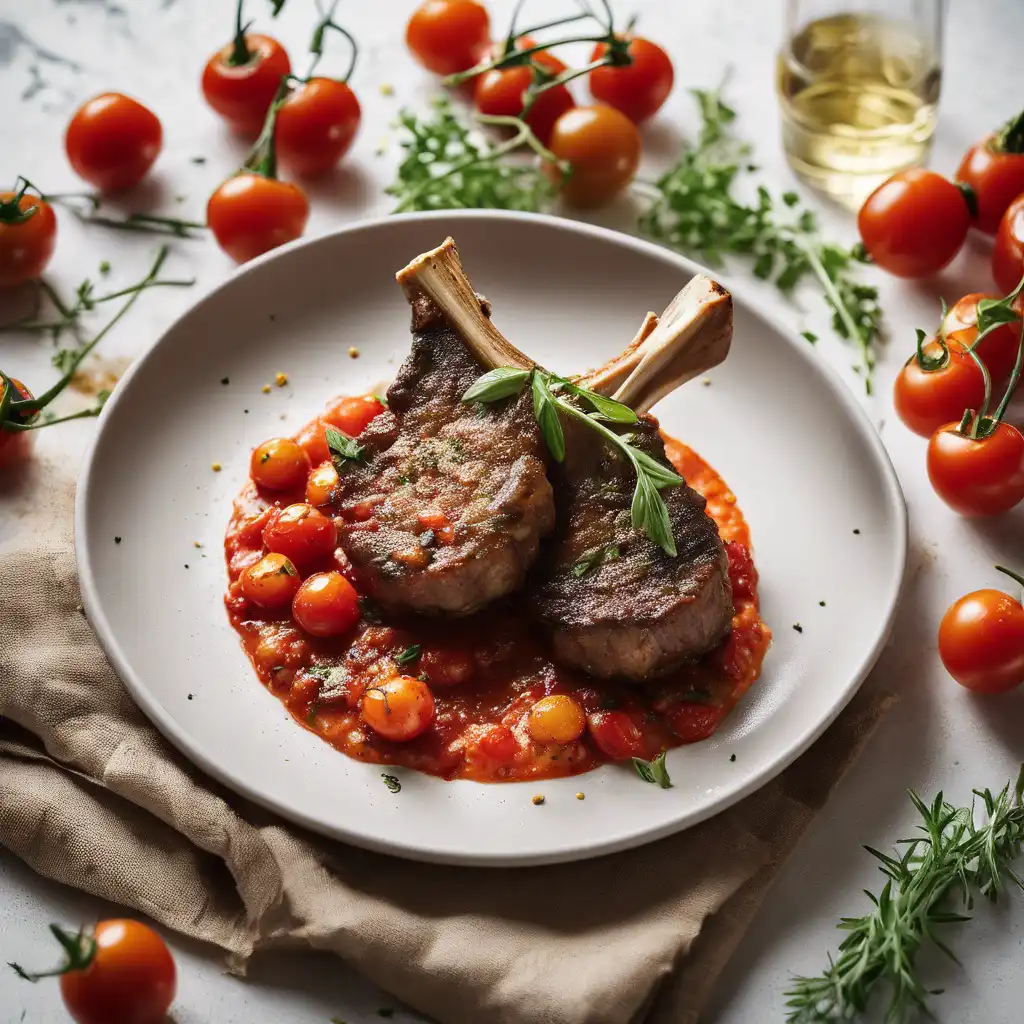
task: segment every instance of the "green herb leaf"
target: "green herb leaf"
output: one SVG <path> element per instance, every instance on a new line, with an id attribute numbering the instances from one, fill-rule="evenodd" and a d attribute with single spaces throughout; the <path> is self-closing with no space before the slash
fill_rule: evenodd
<path id="1" fill-rule="evenodd" d="M 565 440 L 554 397 L 551 392 L 545 374 L 535 371 L 531 375 L 532 396 L 535 417 L 552 457 L 558 462 L 563 462 L 565 455 Z"/>
<path id="2" fill-rule="evenodd" d="M 384 773 L 380 776 L 391 793 L 396 794 L 400 792 L 402 788 L 400 780 L 396 776 Z"/>
<path id="3" fill-rule="evenodd" d="M 629 449 L 633 462 L 642 467 L 646 475 L 658 489 L 665 487 L 678 486 L 684 483 L 683 478 L 672 468 L 656 460 L 641 450 L 630 445 Z"/>
<path id="4" fill-rule="evenodd" d="M 414 644 L 403 650 L 395 659 L 396 664 L 401 665 L 409 664 L 417 660 L 420 656 L 423 648 L 418 644 Z"/>
<path id="5" fill-rule="evenodd" d="M 585 553 L 575 562 L 571 571 L 574 577 L 581 578 L 591 571 L 604 563 L 616 560 L 620 557 L 620 548 L 615 544 L 610 543 L 596 547 Z"/>
<path id="6" fill-rule="evenodd" d="M 372 623 L 380 623 L 382 620 L 382 616 L 378 607 L 368 598 L 362 596 L 358 598 L 358 605 L 361 616 L 365 621 Z"/>
<path id="7" fill-rule="evenodd" d="M 578 397 L 609 422 L 624 424 L 633 424 L 638 421 L 638 417 L 634 410 L 625 404 L 569 382 L 559 380 L 565 390 Z"/>
<path id="8" fill-rule="evenodd" d="M 325 430 L 325 438 L 335 470 L 342 476 L 347 470 L 350 461 L 361 461 L 365 451 L 365 447 L 335 427 L 327 426 Z"/>
<path id="9" fill-rule="evenodd" d="M 525 387 L 531 375 L 530 371 L 507 367 L 498 367 L 480 376 L 462 396 L 462 402 L 483 402 L 488 403 L 519 394 Z"/>
<path id="10" fill-rule="evenodd" d="M 671 788 L 672 784 L 666 766 L 666 757 L 667 751 L 663 751 L 650 762 L 636 757 L 632 758 L 633 765 L 638 775 L 646 782 L 659 785 L 663 789 Z"/>
<path id="11" fill-rule="evenodd" d="M 631 522 L 634 527 L 643 531 L 652 542 L 659 545 L 671 557 L 678 555 L 667 507 L 656 487 L 644 470 L 638 469 L 636 486 L 631 509 Z"/>

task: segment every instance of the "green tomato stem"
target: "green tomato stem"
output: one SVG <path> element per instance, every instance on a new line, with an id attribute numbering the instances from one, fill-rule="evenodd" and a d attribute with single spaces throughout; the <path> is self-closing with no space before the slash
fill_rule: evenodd
<path id="1" fill-rule="evenodd" d="M 997 564 L 994 566 L 996 570 L 1006 575 L 1012 579 L 1024 589 L 1024 577 L 1006 567 Z"/>
<path id="2" fill-rule="evenodd" d="M 246 43 L 245 34 L 248 25 L 243 26 L 243 12 L 244 0 L 238 0 L 236 7 L 235 32 L 232 51 L 225 63 L 229 66 L 239 66 L 247 64 L 253 56 Z"/>
<path id="3" fill-rule="evenodd" d="M 517 50 L 513 53 L 489 60 L 463 71 L 445 77 L 442 81 L 443 85 L 451 87 L 478 76 L 490 70 L 503 67 L 508 65 L 525 63 L 525 59 L 536 53 L 558 46 L 586 42 L 607 42 L 609 38 L 605 35 L 576 36 L 536 45 L 522 50 Z"/>

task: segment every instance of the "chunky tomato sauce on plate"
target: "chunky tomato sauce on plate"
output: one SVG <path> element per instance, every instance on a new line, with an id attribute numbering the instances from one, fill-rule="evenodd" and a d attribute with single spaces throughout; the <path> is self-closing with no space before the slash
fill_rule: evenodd
<path id="1" fill-rule="evenodd" d="M 226 602 L 231 621 L 262 683 L 283 702 L 296 721 L 348 756 L 372 763 L 400 765 L 439 776 L 489 782 L 548 778 L 582 773 L 610 761 L 655 757 L 664 749 L 709 738 L 758 676 L 772 636 L 760 617 L 749 529 L 727 484 L 701 457 L 677 440 L 665 437 L 667 457 L 703 497 L 727 547 L 735 610 L 731 633 L 712 654 L 643 686 L 598 681 L 554 663 L 548 643 L 514 596 L 464 619 L 389 619 L 358 595 L 353 570 L 337 541 L 329 495 L 336 479 L 324 438 L 325 425 L 356 435 L 382 406 L 370 398 L 336 400 L 293 441 L 281 438 L 261 445 L 253 455 L 253 477 L 238 495 L 224 541 L 229 580 Z"/>

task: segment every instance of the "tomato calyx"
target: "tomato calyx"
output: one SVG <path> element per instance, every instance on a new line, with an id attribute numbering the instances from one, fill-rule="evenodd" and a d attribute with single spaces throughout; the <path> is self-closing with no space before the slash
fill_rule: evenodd
<path id="1" fill-rule="evenodd" d="M 9 225 L 17 225 L 26 222 L 38 212 L 40 206 L 36 204 L 24 209 L 21 206 L 21 201 L 29 189 L 33 189 L 41 201 L 45 198 L 37 187 L 20 175 L 15 183 L 12 196 L 8 199 L 0 201 L 0 224 Z"/>
<path id="2" fill-rule="evenodd" d="M 232 43 L 232 51 L 223 62 L 230 67 L 236 67 L 243 66 L 260 59 L 259 51 L 250 50 L 247 43 L 246 34 L 252 26 L 253 20 L 243 24 L 243 14 L 244 0 L 238 0 L 236 7 L 235 32 Z"/>
<path id="3" fill-rule="evenodd" d="M 97 944 L 93 935 L 83 927 L 76 933 L 69 932 L 55 924 L 50 924 L 50 930 L 65 952 L 65 962 L 57 968 L 38 972 L 28 972 L 15 962 L 8 963 L 18 976 L 24 980 L 34 983 L 43 978 L 61 976 L 72 972 L 85 971 L 93 964 L 97 949 Z"/>
<path id="4" fill-rule="evenodd" d="M 964 182 L 957 181 L 953 183 L 962 196 L 972 219 L 977 218 L 978 214 L 978 198 L 974 188 Z"/>
<path id="5" fill-rule="evenodd" d="M 934 340 L 940 347 L 940 355 L 931 356 L 924 350 L 928 337 L 922 329 L 916 329 L 917 342 L 916 353 L 908 362 L 915 361 L 922 372 L 929 373 L 940 371 L 949 365 L 950 359 L 949 347 L 942 329 L 937 333 Z M 945 316 L 945 305 L 943 301 L 943 319 Z"/>
<path id="6" fill-rule="evenodd" d="M 1024 154 L 1024 110 L 1006 122 L 992 141 L 993 150 L 1000 153 L 1015 154 Z"/>

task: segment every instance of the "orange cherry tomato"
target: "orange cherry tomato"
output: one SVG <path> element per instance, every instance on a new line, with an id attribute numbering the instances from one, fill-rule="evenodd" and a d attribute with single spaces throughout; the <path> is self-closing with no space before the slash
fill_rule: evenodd
<path id="1" fill-rule="evenodd" d="M 639 134 L 633 122 L 619 111 L 607 106 L 583 106 L 568 110 L 555 122 L 548 145 L 554 155 L 572 165 L 572 174 L 564 179 L 559 168 L 546 161 L 543 165 L 544 172 L 560 188 L 562 196 L 569 205 L 582 208 L 596 207 L 609 201 L 629 183 L 636 173 L 642 150 Z"/>
<path id="2" fill-rule="evenodd" d="M 399 742 L 407 742 L 424 733 L 434 723 L 436 711 L 433 695 L 425 682 L 411 676 L 397 676 L 365 689 L 361 702 L 362 719 L 377 733 L 384 738 Z"/>
<path id="3" fill-rule="evenodd" d="M 334 520 L 307 503 L 296 503 L 271 513 L 263 532 L 263 541 L 269 551 L 284 555 L 302 569 L 311 567 L 328 559 L 332 554 L 337 542 L 337 532 Z"/>
<path id="4" fill-rule="evenodd" d="M 243 39 L 250 59 L 233 64 L 236 47 L 234 42 L 228 44 L 209 58 L 202 75 L 202 90 L 208 105 L 239 133 L 255 135 L 259 132 L 283 77 L 291 72 L 290 60 L 282 46 L 272 37 L 259 34 L 246 34 Z"/>
<path id="5" fill-rule="evenodd" d="M 960 250 L 972 220 L 966 199 L 956 185 L 934 172 L 917 168 L 895 174 L 868 196 L 858 214 L 858 228 L 863 245 L 878 266 L 899 277 L 916 278 L 932 275 L 947 265 Z"/>
<path id="6" fill-rule="evenodd" d="M 140 922 L 128 919 L 111 919 L 97 923 L 90 943 L 87 936 L 83 938 L 81 964 L 78 957 L 73 958 L 70 968 L 60 976 L 61 995 L 70 1016 L 78 1024 L 161 1024 L 173 1001 L 176 989 L 176 971 L 173 959 L 163 939 L 152 929 Z"/>
<path id="7" fill-rule="evenodd" d="M 275 491 L 292 490 L 303 487 L 311 470 L 311 462 L 304 449 L 295 441 L 288 438 L 272 438 L 259 445 L 253 450 L 250 460 L 250 475 L 257 485 Z"/>
<path id="8" fill-rule="evenodd" d="M 923 437 L 929 438 L 943 425 L 962 416 L 967 409 L 978 409 L 984 399 L 984 382 L 981 370 L 964 348 L 956 342 L 949 340 L 944 361 L 936 369 L 926 369 L 922 367 L 916 354 L 904 365 L 894 383 L 894 406 L 902 422 L 912 431 Z M 942 349 L 937 341 L 932 341 L 923 346 L 924 357 L 929 361 L 942 359 Z"/>
<path id="9" fill-rule="evenodd" d="M 1021 195 L 1010 204 L 999 223 L 992 255 L 992 273 L 998 287 L 1006 294 L 1012 292 L 1024 275 L 1024 195 Z"/>
<path id="10" fill-rule="evenodd" d="M 306 487 L 306 501 L 310 504 L 317 507 L 326 505 L 330 502 L 332 493 L 338 485 L 339 479 L 338 474 L 331 461 L 324 461 L 309 474 Z"/>
<path id="11" fill-rule="evenodd" d="M 240 578 L 240 588 L 244 597 L 263 608 L 280 608 L 290 604 L 299 588 L 301 580 L 293 563 L 283 555 L 271 552 L 244 571 Z"/>
<path id="12" fill-rule="evenodd" d="M 546 745 L 566 745 L 579 739 L 586 727 L 586 717 L 582 707 L 572 698 L 563 694 L 554 694 L 540 699 L 531 708 L 527 717 L 527 729 L 531 737 L 535 742 Z"/>
<path id="13" fill-rule="evenodd" d="M 672 90 L 674 79 L 674 69 L 668 54 L 658 45 L 641 37 L 632 37 L 629 42 L 628 52 L 633 58 L 633 64 L 622 66 L 606 65 L 594 69 L 587 78 L 591 94 L 595 100 L 617 109 L 638 124 L 650 118 L 661 108 Z M 591 62 L 600 59 L 608 52 L 607 43 L 598 43 L 591 55 Z"/>
<path id="14" fill-rule="evenodd" d="M 939 652 L 946 669 L 955 680 L 966 688 L 983 693 L 1003 693 L 1024 683 L 1024 609 L 1019 601 L 999 590 L 983 589 L 966 595 L 955 602 L 946 612 L 939 627 L 938 642 Z"/>
<path id="15" fill-rule="evenodd" d="M 360 614 L 357 593 L 349 581 L 338 571 L 315 573 L 302 582 L 292 602 L 292 610 L 295 621 L 303 630 L 313 636 L 322 637 L 338 636 L 349 631 L 358 622 Z"/>
<path id="16" fill-rule="evenodd" d="M 333 168 L 349 149 L 360 125 L 361 109 L 355 94 L 345 82 L 318 76 L 302 84 L 292 91 L 278 112 L 275 139 L 279 159 L 292 173 L 307 177 L 320 175 Z"/>
<path id="17" fill-rule="evenodd" d="M 57 222 L 51 206 L 36 196 L 24 194 L 19 197 L 13 192 L 0 192 L 0 288 L 11 288 L 40 277 L 49 263 L 55 247 Z"/>
<path id="18" fill-rule="evenodd" d="M 411 16 L 406 28 L 406 43 L 416 60 L 424 67 L 438 75 L 449 75 L 468 69 L 477 63 L 490 45 L 490 30 L 489 17 L 485 8 L 475 0 L 427 0 Z"/>
<path id="19" fill-rule="evenodd" d="M 1016 506 L 1024 497 L 1024 436 L 1013 426 L 1001 421 L 990 435 L 975 440 L 959 432 L 957 423 L 950 423 L 939 429 L 930 440 L 927 453 L 927 471 L 935 492 L 952 508 L 964 516 L 989 516 L 1001 514 Z"/>
<path id="20" fill-rule="evenodd" d="M 253 172 L 244 171 L 226 180 L 211 196 L 207 208 L 207 222 L 222 250 L 237 262 L 241 263 L 302 236 L 309 218 L 309 204 L 306 195 L 298 186 Z"/>
<path id="21" fill-rule="evenodd" d="M 1003 325 L 986 335 L 976 351 L 985 363 L 994 381 L 1000 381 L 1008 376 L 1015 365 L 1021 336 L 1021 323 Z M 1000 298 L 997 296 L 979 292 L 965 295 L 949 308 L 943 322 L 946 338 L 967 348 L 972 345 L 977 336 L 977 305 L 980 300 Z M 970 403 L 966 407 L 978 408 Z M 955 413 L 946 419 L 955 418 Z"/>
<path id="22" fill-rule="evenodd" d="M 65 146 L 70 163 L 78 175 L 102 191 L 113 192 L 124 190 L 137 184 L 146 174 L 160 153 L 162 145 L 162 126 L 154 113 L 137 101 L 119 93 L 104 93 L 86 102 L 72 117 L 66 129 Z"/>
<path id="23" fill-rule="evenodd" d="M 0 471 L 10 469 L 22 465 L 30 458 L 35 442 L 35 431 L 21 431 L 5 429 L 0 423 Z M 26 400 L 34 397 L 29 389 L 15 378 L 5 378 L 0 374 L 0 398 L 8 387 L 13 389 L 12 400 Z M 8 419 L 18 423 L 30 423 L 38 414 L 35 410 L 26 414 L 8 413 Z"/>
<path id="24" fill-rule="evenodd" d="M 1024 192 L 1024 153 L 1007 151 L 999 147 L 999 137 L 994 134 L 983 139 L 967 151 L 957 172 L 957 180 L 971 187 L 975 193 L 977 204 L 977 214 L 973 221 L 973 226 L 988 234 L 994 234 L 1004 213 L 1012 201 Z"/>
<path id="25" fill-rule="evenodd" d="M 420 670 L 427 675 L 432 685 L 448 686 L 465 684 L 475 675 L 476 663 L 471 651 L 452 647 L 432 647 L 423 650 L 419 663 Z"/>
<path id="26" fill-rule="evenodd" d="M 322 419 L 351 437 L 358 437 L 372 419 L 384 411 L 386 407 L 373 394 L 355 397 L 342 396 L 328 404 Z"/>

